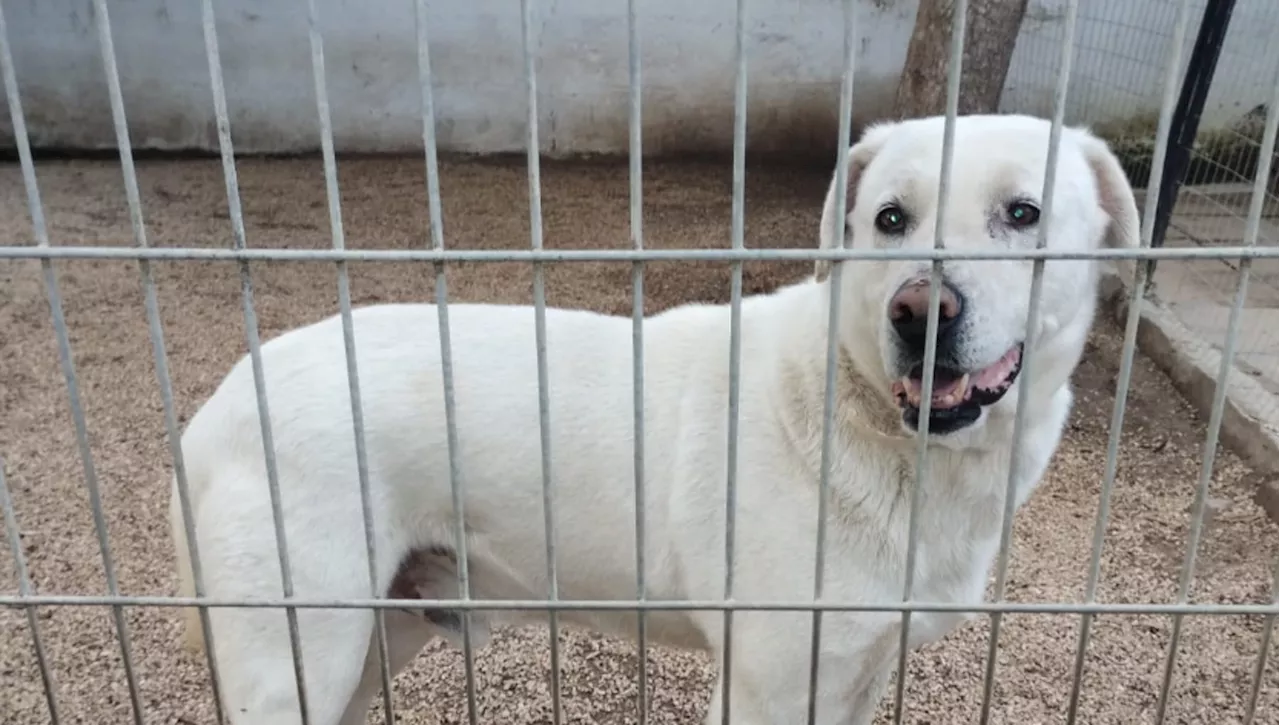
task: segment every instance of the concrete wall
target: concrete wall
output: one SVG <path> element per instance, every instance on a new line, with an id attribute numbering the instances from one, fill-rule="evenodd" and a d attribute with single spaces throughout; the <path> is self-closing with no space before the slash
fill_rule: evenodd
<path id="1" fill-rule="evenodd" d="M 735 0 L 645 0 L 639 2 L 644 70 L 645 144 L 647 153 L 718 151 L 731 146 L 733 113 Z M 414 0 L 316 0 L 323 35 L 335 138 L 339 151 L 408 151 L 422 148 Z M 626 152 L 628 102 L 626 3 L 622 0 L 539 0 L 535 9 L 540 143 L 545 153 Z M 444 151 L 496 152 L 524 149 L 526 111 L 519 0 L 426 0 L 440 145 Z M 843 40 L 842 0 L 749 0 L 749 142 L 752 150 L 826 151 L 833 147 Z M 319 147 L 305 0 L 216 0 L 217 25 L 236 150 L 248 152 L 304 151 Z M 133 143 L 139 149 L 217 149 L 198 0 L 109 0 L 111 20 Z M 91 0 L 5 0 L 4 10 L 32 142 L 44 147 L 107 148 L 115 145 Z M 1160 80 L 1176 5 L 1172 0 L 1085 0 L 1082 4 L 1071 120 L 1099 122 L 1149 113 L 1158 108 Z M 1222 124 L 1272 96 L 1276 58 L 1277 6 L 1274 0 L 1240 0 L 1205 121 Z M 883 115 L 890 106 L 916 10 L 914 0 L 857 0 L 858 64 L 854 117 L 859 123 Z M 1031 0 L 1008 82 L 1003 110 L 1047 113 L 1050 107 L 1065 0 Z M 13 145 L 7 106 L 0 121 L 0 144 Z"/>

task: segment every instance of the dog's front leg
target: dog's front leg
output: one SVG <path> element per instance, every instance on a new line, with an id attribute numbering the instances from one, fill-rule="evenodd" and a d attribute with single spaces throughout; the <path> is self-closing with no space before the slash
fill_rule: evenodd
<path id="1" fill-rule="evenodd" d="M 813 618 L 811 613 L 771 613 L 742 613 L 735 629 L 733 658 L 729 681 L 729 719 L 723 720 L 723 671 L 717 681 L 705 725 L 808 725 L 811 699 Z M 892 663 L 887 657 L 895 640 L 895 617 L 879 613 L 828 613 L 824 614 L 816 686 L 812 688 L 815 725 L 870 725 L 888 682 Z"/>

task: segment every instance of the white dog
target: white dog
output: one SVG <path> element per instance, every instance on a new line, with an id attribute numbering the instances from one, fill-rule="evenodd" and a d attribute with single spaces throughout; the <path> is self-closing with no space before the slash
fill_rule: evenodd
<path id="1" fill-rule="evenodd" d="M 1031 494 L 1060 440 L 1072 400 L 1069 381 L 1094 318 L 1098 263 L 1052 260 L 1044 268 L 1042 305 L 1030 346 L 1025 337 L 1033 264 L 1029 261 L 945 261 L 928 466 L 921 498 L 914 596 L 921 601 L 980 602 L 997 549 L 1017 396 L 1028 395 L 1022 454 L 1012 462 L 1018 505 Z M 928 261 L 857 261 L 844 264 L 824 592 L 828 601 L 895 603 L 902 596 L 910 499 L 917 480 L 915 443 L 928 296 Z M 813 601 L 829 277 L 821 263 L 815 277 L 742 302 L 740 440 L 737 474 L 735 597 L 741 601 Z M 660 600 L 718 600 L 724 594 L 730 311 L 727 306 L 687 305 L 645 321 L 645 446 L 648 598 Z M 533 309 L 521 306 L 458 305 L 450 307 L 460 475 L 465 494 L 467 560 L 476 599 L 540 599 L 548 596 Z M 396 598 L 455 599 L 457 557 L 436 309 L 429 305 L 378 305 L 353 313 L 381 591 Z M 559 597 L 572 600 L 627 600 L 636 597 L 631 322 L 584 311 L 549 309 L 546 316 L 552 475 L 556 503 Z M 341 326 L 336 317 L 285 334 L 263 346 L 263 361 L 293 582 L 298 598 L 368 598 L 370 589 Z M 1081 129 L 1063 130 L 1052 214 L 1039 211 L 1051 125 L 1021 116 L 968 116 L 956 122 L 954 169 L 943 244 L 950 249 L 1030 249 L 1045 225 L 1052 250 L 1137 245 L 1138 214 L 1126 177 L 1105 143 Z M 242 359 L 190 423 L 183 444 L 208 595 L 219 598 L 280 597 L 282 589 L 251 365 Z M 822 246 L 926 249 L 934 244 L 944 120 L 928 118 L 871 127 L 851 149 L 845 240 L 832 238 L 835 183 L 825 200 Z M 733 724 L 788 725 L 807 721 L 812 615 L 803 611 L 743 611 L 735 616 L 730 691 Z M 212 633 L 229 715 L 236 725 L 286 725 L 300 721 L 285 613 L 277 609 L 212 608 Z M 312 724 L 361 724 L 379 685 L 373 614 L 367 610 L 299 609 L 297 613 Z M 892 612 L 830 612 L 825 614 L 817 689 L 818 723 L 869 724 L 896 661 L 900 616 Z M 459 612 L 387 612 L 391 667 L 399 671 L 433 636 L 460 637 Z M 721 611 L 658 611 L 648 617 L 653 642 L 723 653 Z M 632 636 L 635 612 L 563 612 L 563 623 Z M 960 614 L 920 613 L 912 619 L 910 647 L 937 640 L 966 619 Z M 546 621 L 545 612 L 475 613 L 471 625 L 479 643 L 494 622 Z M 193 587 L 177 496 L 170 511 L 184 594 Z M 189 643 L 202 645 L 194 609 L 187 609 Z M 1016 386 L 1023 355 L 1033 355 L 1032 377 Z M 706 722 L 720 722 L 720 694 Z"/>

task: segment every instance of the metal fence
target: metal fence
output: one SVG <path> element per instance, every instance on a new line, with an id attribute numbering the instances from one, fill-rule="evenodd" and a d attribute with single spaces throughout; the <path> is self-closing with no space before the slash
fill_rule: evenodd
<path id="1" fill-rule="evenodd" d="M 1046 249 L 1043 227 L 1035 251 L 747 249 L 744 244 L 748 2 L 737 0 L 736 104 L 734 118 L 732 248 L 720 250 L 646 250 L 641 220 L 641 63 L 635 0 L 629 0 L 631 251 L 544 250 L 543 245 L 532 0 L 522 0 L 531 234 L 529 250 L 497 252 L 446 249 L 442 221 L 425 0 L 416 0 L 424 145 L 431 222 L 431 248 L 418 250 L 346 250 L 324 73 L 324 45 L 317 24 L 316 0 L 308 0 L 311 47 L 332 238 L 332 250 L 250 249 L 246 238 L 212 0 L 202 0 L 203 26 L 234 245 L 229 249 L 155 248 L 149 245 L 115 60 L 107 0 L 93 1 L 135 243 L 130 247 L 55 247 L 50 244 L 2 8 L 0 8 L 0 68 L 13 122 L 36 245 L 0 245 L 0 259 L 39 259 L 107 583 L 106 595 L 44 595 L 33 593 L 10 495 L 0 468 L 0 507 L 18 570 L 18 593 L 0 595 L 0 605 L 25 609 L 52 722 L 60 722 L 55 678 L 46 660 L 37 610 L 44 606 L 110 607 L 136 724 L 147 718 L 135 675 L 126 607 L 199 607 L 204 637 L 211 636 L 207 609 L 215 607 L 269 607 L 286 609 L 300 700 L 306 700 L 296 613 L 299 608 L 369 608 L 380 615 L 388 609 L 430 607 L 462 610 L 464 617 L 484 609 L 547 611 L 551 625 L 551 688 L 554 720 L 560 722 L 557 613 L 571 610 L 632 611 L 638 613 L 640 717 L 647 711 L 644 665 L 646 612 L 677 609 L 723 611 L 726 635 L 732 630 L 735 611 L 812 611 L 811 703 L 819 660 L 823 612 L 893 612 L 901 615 L 898 673 L 904 673 L 913 612 L 983 612 L 992 624 L 984 678 L 983 721 L 989 718 L 1002 616 L 1010 613 L 1052 613 L 1080 617 L 1068 722 L 1076 722 L 1091 625 L 1098 614 L 1158 614 L 1173 618 L 1156 721 L 1164 720 L 1179 653 L 1183 619 L 1192 615 L 1258 615 L 1266 617 L 1258 657 L 1250 679 L 1247 720 L 1255 715 L 1277 612 L 1277 604 L 1192 604 L 1189 600 L 1227 391 L 1225 381 L 1239 340 L 1240 316 L 1254 261 L 1277 259 L 1276 248 L 1257 245 L 1261 218 L 1267 205 L 1271 154 L 1262 154 L 1252 181 L 1246 229 L 1241 244 L 1151 248 L 1157 195 L 1146 196 L 1141 249 L 1064 253 Z M 1104 260 L 1230 260 L 1238 269 L 1176 602 L 1110 605 L 1096 601 L 1101 556 L 1134 357 L 1145 265 L 1135 263 L 1085 602 L 1016 603 L 1005 600 L 1015 496 L 1010 473 L 1003 512 L 994 601 L 975 605 L 920 601 L 913 596 L 921 481 L 912 489 L 907 565 L 900 600 L 866 604 L 834 601 L 823 596 L 825 525 L 830 471 L 840 285 L 832 283 L 813 603 L 743 601 L 735 597 L 733 567 L 743 264 L 749 261 L 836 261 L 833 277 L 858 259 L 933 259 L 929 330 L 937 330 L 940 262 L 948 259 L 1019 259 L 1034 261 L 1032 300 L 1028 313 L 1027 335 L 1038 312 L 1045 260 L 1095 258 Z M 453 600 L 399 600 L 380 597 L 374 570 L 374 541 L 359 381 L 356 371 L 347 262 L 416 262 L 433 264 L 444 373 L 461 598 Z M 724 599 L 710 601 L 652 601 L 645 596 L 643 340 L 644 263 L 654 261 L 707 260 L 731 265 L 730 392 L 728 402 Z M 597 261 L 629 262 L 632 266 L 637 578 L 635 600 L 571 601 L 558 596 L 555 548 L 555 472 L 549 432 L 544 267 L 550 263 Z M 547 599 L 499 602 L 471 598 L 455 424 L 446 269 L 452 262 L 519 262 L 533 264 L 546 551 L 551 584 Z M 364 524 L 373 584 L 370 596 L 359 600 L 314 600 L 294 596 L 282 517 L 250 263 L 256 260 L 333 263 L 336 267 Z M 241 601 L 206 597 L 186 478 L 163 329 L 150 264 L 160 260 L 222 261 L 239 265 L 244 319 L 265 449 L 284 596 Z M 120 592 L 54 263 L 66 259 L 115 259 L 137 262 L 195 582 L 194 597 L 123 596 Z M 1181 0 L 1163 76 L 1163 98 L 1149 186 L 1159 186 L 1193 11 L 1190 0 Z M 1043 205 L 1048 214 L 1070 79 L 1079 1 L 1072 1 L 1060 50 Z M 967 2 L 957 1 L 949 67 L 947 119 L 938 205 L 947 205 Z M 846 0 L 845 63 L 840 99 L 840 143 L 835 166 L 841 187 L 847 170 L 855 54 L 853 3 Z M 936 336 L 928 335 L 918 443 L 917 475 L 923 476 L 928 441 Z M 394 711 L 387 643 L 380 619 L 375 641 L 382 656 L 383 706 L 389 722 Z M 467 689 L 470 720 L 477 719 L 473 646 L 464 626 Z M 1274 148 L 1278 116 L 1275 96 L 1266 107 L 1261 148 Z M 1025 396 L 1020 397 L 1014 426 L 1014 458 L 1021 445 Z M 894 722 L 903 719 L 904 676 L 897 679 Z M 221 717 L 217 670 L 210 646 L 208 664 Z M 838 188 L 836 220 L 843 220 L 844 188 Z M 726 636 L 722 672 L 729 667 L 731 638 Z M 728 697 L 724 697 L 723 721 L 729 722 Z M 940 240 L 944 213 L 935 232 Z"/>
<path id="2" fill-rule="evenodd" d="M 1097 130 L 1113 144 L 1134 186 L 1158 197 L 1152 246 L 1227 246 L 1240 242 L 1248 225 L 1254 178 L 1263 157 L 1271 155 L 1271 180 L 1264 186 L 1259 245 L 1277 245 L 1280 202 L 1277 196 L 1275 146 L 1264 142 L 1266 103 L 1249 89 L 1276 75 L 1277 34 L 1273 31 L 1263 44 L 1248 43 L 1242 23 L 1278 23 L 1276 8 L 1238 7 L 1235 0 L 1193 0 L 1190 30 L 1183 39 L 1179 85 L 1169 127 L 1160 129 L 1142 110 L 1154 106 L 1167 85 L 1161 83 L 1164 66 L 1150 49 L 1169 42 L 1168 27 L 1178 10 L 1173 4 L 1133 2 L 1121 8 L 1087 2 L 1081 7 L 1078 49 L 1108 60 L 1103 72 L 1077 74 L 1068 111 L 1068 122 L 1099 123 Z M 1147 279 L 1152 292 L 1193 332 L 1210 345 L 1222 350 L 1225 324 L 1234 295 L 1237 264 L 1228 258 L 1161 266 L 1150 261 Z M 1244 372 L 1262 380 L 1274 393 L 1279 379 L 1274 321 L 1258 311 L 1275 307 L 1280 296 L 1280 279 L 1273 268 L 1253 269 L 1235 363 Z M 1026 43 L 1013 58 L 1049 76 L 1057 67 L 1045 43 Z M 1014 93 L 1002 106 L 1009 111 L 1039 110 L 1039 106 Z M 1115 96 L 1117 106 L 1103 111 L 1096 101 L 1101 96 Z M 1162 163 L 1154 159 L 1158 140 L 1168 144 Z M 1158 177 L 1152 174 L 1156 162 L 1163 167 Z M 1111 7 L 1110 18 L 1099 9 Z"/>

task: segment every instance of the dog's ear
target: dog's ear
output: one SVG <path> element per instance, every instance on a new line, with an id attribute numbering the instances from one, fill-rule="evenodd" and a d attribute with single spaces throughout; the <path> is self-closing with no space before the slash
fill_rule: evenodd
<path id="1" fill-rule="evenodd" d="M 1084 129 L 1075 129 L 1078 140 L 1087 162 L 1094 175 L 1099 204 L 1110 220 L 1106 237 L 1106 245 L 1115 248 L 1137 248 L 1141 242 L 1140 218 L 1132 188 L 1119 161 L 1106 142 Z"/>
<path id="2" fill-rule="evenodd" d="M 839 248 L 849 240 L 848 219 L 853 210 L 861 175 L 869 163 L 883 146 L 896 124 L 889 123 L 870 126 L 863 133 L 859 141 L 850 148 L 848 155 L 848 173 L 845 194 L 845 220 L 839 224 L 836 219 L 838 168 L 834 172 L 827 192 L 822 214 L 819 233 L 820 249 Z M 826 278 L 830 272 L 831 262 L 820 260 L 815 263 L 815 278 L 820 281 Z"/>

